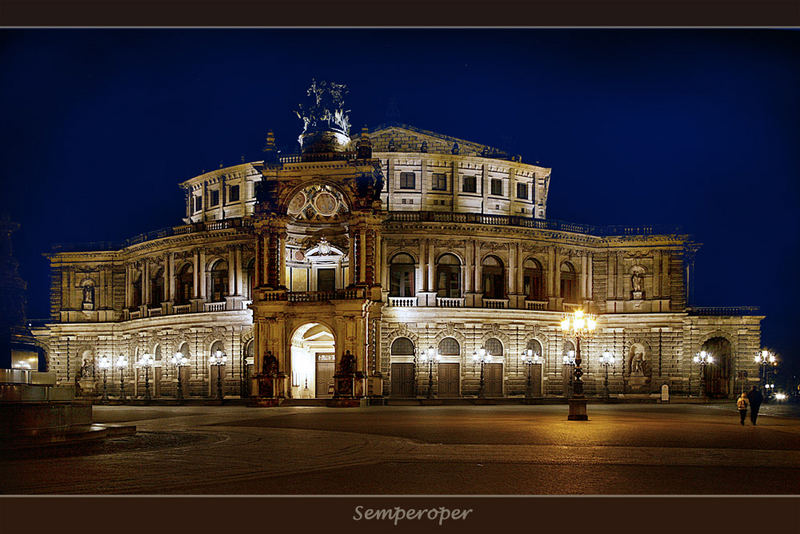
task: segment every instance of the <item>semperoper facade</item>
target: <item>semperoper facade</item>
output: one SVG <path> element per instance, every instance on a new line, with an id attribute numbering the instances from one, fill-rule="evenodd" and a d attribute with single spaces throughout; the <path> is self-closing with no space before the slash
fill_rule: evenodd
<path id="1" fill-rule="evenodd" d="M 127 367 L 110 369 L 108 386 L 111 397 L 119 393 L 119 373 L 124 371 L 128 396 L 143 394 L 144 376 L 137 362 L 150 353 L 157 363 L 148 376 L 154 398 L 175 396 L 178 371 L 167 362 L 178 351 L 191 362 L 180 370 L 186 396 L 213 396 L 220 378 L 225 395 L 264 398 L 414 397 L 428 390 L 428 367 L 420 363 L 421 352 L 433 347 L 441 357 L 433 367 L 433 389 L 438 397 L 470 397 L 478 394 L 480 369 L 471 356 L 482 347 L 493 357 L 484 367 L 485 397 L 511 397 L 526 394 L 528 369 L 520 357 L 529 348 L 543 360 L 531 367 L 533 397 L 569 396 L 574 342 L 558 327 L 564 313 L 579 308 L 598 315 L 598 332 L 582 345 L 585 391 L 589 396 L 603 394 L 605 373 L 598 356 L 608 350 L 618 358 L 607 370 L 611 395 L 641 396 L 657 394 L 665 384 L 673 395 L 732 396 L 759 377 L 753 357 L 760 345 L 760 317 L 743 309 L 688 308 L 694 255 L 699 245 L 678 230 L 571 224 L 545 218 L 552 171 L 487 146 L 403 125 L 390 125 L 352 135 L 340 84 L 314 83 L 298 114 L 303 122 L 299 155 L 279 156 L 272 133 L 267 138 L 263 160 L 217 169 L 181 183 L 186 199 L 183 225 L 141 235 L 118 245 L 61 246 L 48 255 L 52 274 L 50 322 L 33 330 L 60 382 L 81 384 L 84 392 L 99 394 L 100 376 L 96 363 L 100 356 L 126 357 Z M 691 358 L 703 349 L 716 357 L 703 378 Z M 210 366 L 209 357 L 219 351 L 228 357 L 224 366 Z"/>

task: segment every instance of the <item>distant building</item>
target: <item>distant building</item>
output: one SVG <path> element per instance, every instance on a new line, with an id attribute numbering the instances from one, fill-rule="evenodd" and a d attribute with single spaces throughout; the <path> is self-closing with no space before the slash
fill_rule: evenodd
<path id="1" fill-rule="evenodd" d="M 485 397 L 525 395 L 528 371 L 520 355 L 529 348 L 544 359 L 531 367 L 533 396 L 568 396 L 571 385 L 573 340 L 558 327 L 565 312 L 580 308 L 598 315 L 598 331 L 582 348 L 585 389 L 588 395 L 603 395 L 605 374 L 598 357 L 607 349 L 618 358 L 608 370 L 611 395 L 655 395 L 667 384 L 673 394 L 731 396 L 758 379 L 753 356 L 759 348 L 761 317 L 741 308 L 687 308 L 696 242 L 676 229 L 586 226 L 545 218 L 552 169 L 523 162 L 490 147 L 402 125 L 383 126 L 352 139 L 335 86 L 315 86 L 321 98 L 300 113 L 305 125 L 298 156 L 278 156 L 271 133 L 262 160 L 214 170 L 181 183 L 186 198 L 183 225 L 138 236 L 121 244 L 63 245 L 48 255 L 52 275 L 50 323 L 33 330 L 60 382 L 72 383 L 79 372 L 84 391 L 99 393 L 98 356 L 126 355 L 127 394 L 143 395 L 144 376 L 134 364 L 147 352 L 159 363 L 149 377 L 154 397 L 175 395 L 177 373 L 167 362 L 178 350 L 191 361 L 182 371 L 186 396 L 214 396 L 219 368 L 226 395 L 325 397 L 335 394 L 409 397 L 427 391 L 428 367 L 420 364 L 421 351 L 433 347 L 441 355 L 433 370 L 433 390 L 440 398 L 477 395 L 480 371 L 471 354 L 482 347 L 493 357 L 485 368 Z M 274 389 L 255 379 L 269 355 L 274 356 Z M 715 356 L 703 382 L 692 357 L 703 349 Z M 349 386 L 333 378 L 351 356 L 356 374 Z M 219 350 L 228 356 L 225 366 L 209 366 L 209 356 Z M 113 368 L 108 383 L 112 396 L 119 390 L 118 368 Z"/>

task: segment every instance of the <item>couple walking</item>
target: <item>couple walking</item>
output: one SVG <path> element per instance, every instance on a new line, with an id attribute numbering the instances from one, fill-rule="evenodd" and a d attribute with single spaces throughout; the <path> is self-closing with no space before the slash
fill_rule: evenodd
<path id="1" fill-rule="evenodd" d="M 756 386 L 752 386 L 752 390 L 746 393 L 743 392 L 737 402 L 737 408 L 739 412 L 741 425 L 744 425 L 747 411 L 748 404 L 750 407 L 750 418 L 753 425 L 756 425 L 757 416 L 763 399 L 762 395 Z"/>

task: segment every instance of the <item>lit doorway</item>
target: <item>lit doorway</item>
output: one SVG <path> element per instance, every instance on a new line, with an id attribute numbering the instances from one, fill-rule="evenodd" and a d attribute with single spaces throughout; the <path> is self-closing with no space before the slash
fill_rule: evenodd
<path id="1" fill-rule="evenodd" d="M 335 346 L 333 334 L 329 328 L 319 323 L 307 323 L 296 330 L 291 340 L 292 396 L 299 399 L 322 398 L 328 398 L 332 396 L 333 378 L 335 367 Z"/>

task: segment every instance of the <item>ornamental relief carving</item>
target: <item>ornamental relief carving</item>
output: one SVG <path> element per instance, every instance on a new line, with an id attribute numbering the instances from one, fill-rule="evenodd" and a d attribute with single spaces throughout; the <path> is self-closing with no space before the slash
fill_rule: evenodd
<path id="1" fill-rule="evenodd" d="M 491 242 L 481 242 L 480 247 L 482 251 L 487 250 L 493 252 L 500 250 L 507 251 L 508 247 L 508 243 L 501 243 L 493 241 Z"/>

